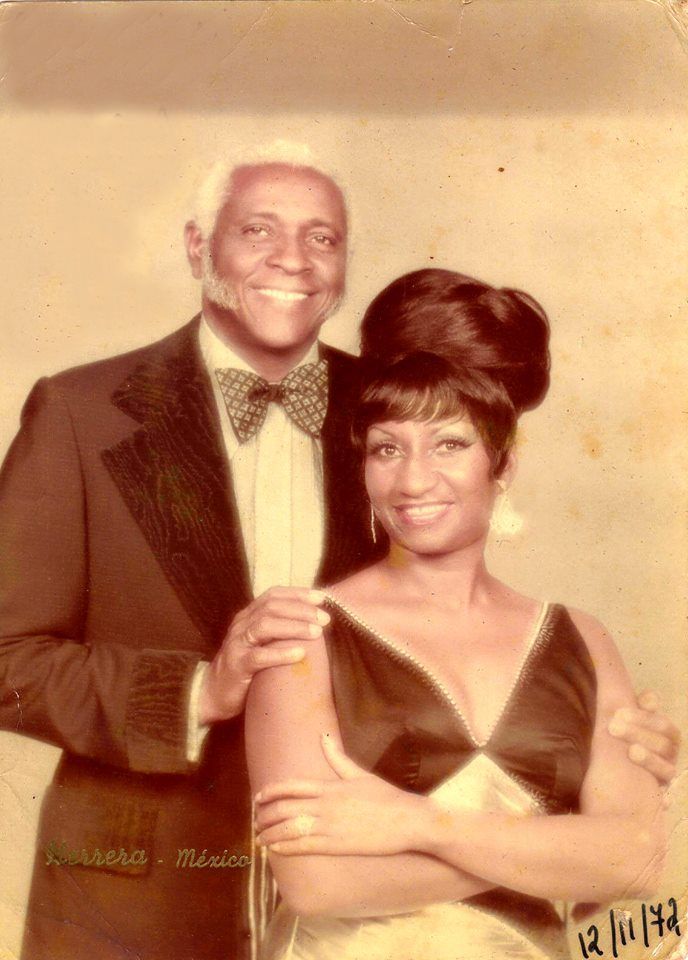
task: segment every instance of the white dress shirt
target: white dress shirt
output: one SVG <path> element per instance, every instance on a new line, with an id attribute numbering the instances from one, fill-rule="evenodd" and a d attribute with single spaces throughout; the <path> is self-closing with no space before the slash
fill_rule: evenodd
<path id="1" fill-rule="evenodd" d="M 312 586 L 322 557 L 325 524 L 322 443 L 298 427 L 279 403 L 269 403 L 263 427 L 249 440 L 241 445 L 236 437 L 215 372 L 216 368 L 231 368 L 256 372 L 215 334 L 203 317 L 199 329 L 200 352 L 209 374 L 219 415 L 225 452 L 229 463 L 253 594 L 255 598 L 272 586 Z M 198 666 L 192 686 L 189 710 L 188 758 L 197 761 L 206 730 L 198 724 L 198 704 L 203 678 L 207 665 L 204 661 Z M 318 344 L 314 344 L 297 366 L 318 362 Z"/>
<path id="2" fill-rule="evenodd" d="M 315 579 L 322 554 L 324 523 L 322 444 L 298 427 L 280 404 L 270 402 L 262 428 L 246 443 L 240 444 L 235 435 L 215 373 L 215 369 L 230 368 L 256 372 L 214 333 L 206 321 L 202 320 L 199 332 L 201 354 L 209 373 L 219 414 L 226 454 L 231 467 L 235 495 L 254 597 L 275 585 L 311 586 Z M 318 344 L 314 344 L 298 366 L 318 362 Z"/>

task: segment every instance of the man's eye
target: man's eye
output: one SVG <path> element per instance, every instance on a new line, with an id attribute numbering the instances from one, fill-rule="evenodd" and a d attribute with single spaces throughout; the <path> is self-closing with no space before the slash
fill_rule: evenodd
<path id="1" fill-rule="evenodd" d="M 328 235 L 322 234 L 316 234 L 311 237 L 311 239 L 316 245 L 324 247 L 333 247 L 336 245 L 336 241 L 334 237 Z"/>
<path id="2" fill-rule="evenodd" d="M 269 234 L 268 228 L 260 225 L 250 225 L 243 228 L 242 233 L 250 237 L 258 238 L 266 236 Z"/>

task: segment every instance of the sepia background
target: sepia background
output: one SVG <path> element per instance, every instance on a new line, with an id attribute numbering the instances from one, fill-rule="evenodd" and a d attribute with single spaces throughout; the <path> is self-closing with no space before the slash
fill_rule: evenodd
<path id="1" fill-rule="evenodd" d="M 343 175 L 352 212 L 353 240 L 346 302 L 325 329 L 325 340 L 355 351 L 357 322 L 372 296 L 398 274 L 427 265 L 454 268 L 493 283 L 524 288 L 544 304 L 552 323 L 553 385 L 544 406 L 523 418 L 514 501 L 527 520 L 516 540 L 492 545 L 493 568 L 523 591 L 584 608 L 600 617 L 616 635 L 635 684 L 659 690 L 664 707 L 685 727 L 688 656 L 686 652 L 686 319 L 688 157 L 686 7 L 680 0 L 483 0 L 443 2 L 154 2 L 0 3 L 0 76 L 2 336 L 0 340 L 0 456 L 16 431 L 22 402 L 37 377 L 148 343 L 181 325 L 198 310 L 199 294 L 186 265 L 180 237 L 195 184 L 209 159 L 238 144 L 284 137 L 308 143 Z M 18 952 L 40 802 L 58 753 L 51 747 L 0 733 L 0 959 Z M 673 787 L 673 849 L 663 898 L 684 894 L 686 830 L 679 812 L 688 808 L 684 776 Z"/>

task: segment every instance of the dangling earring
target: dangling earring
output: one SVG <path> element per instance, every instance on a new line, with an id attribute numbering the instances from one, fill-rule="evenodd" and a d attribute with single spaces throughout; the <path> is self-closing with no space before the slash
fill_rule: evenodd
<path id="1" fill-rule="evenodd" d="M 490 531 L 499 539 L 508 539 L 519 533 L 523 526 L 523 518 L 514 508 L 509 499 L 506 485 L 500 480 L 496 481 L 500 491 L 495 501 L 490 521 Z"/>
<path id="2" fill-rule="evenodd" d="M 370 528 L 372 540 L 373 544 L 377 544 L 376 519 L 375 513 L 373 508 L 372 503 L 369 504 L 370 512 Z"/>

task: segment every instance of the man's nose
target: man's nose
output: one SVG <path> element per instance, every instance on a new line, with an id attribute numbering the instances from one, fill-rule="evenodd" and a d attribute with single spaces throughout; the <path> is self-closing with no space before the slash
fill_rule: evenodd
<path id="1" fill-rule="evenodd" d="M 401 461 L 397 481 L 399 492 L 408 496 L 418 497 L 432 489 L 437 481 L 437 474 L 429 458 L 422 455 L 412 455 L 405 458 Z"/>
<path id="2" fill-rule="evenodd" d="M 279 268 L 288 273 L 299 273 L 311 269 L 311 264 L 307 249 L 301 239 L 296 236 L 285 235 L 277 239 L 267 259 L 268 264 Z"/>

